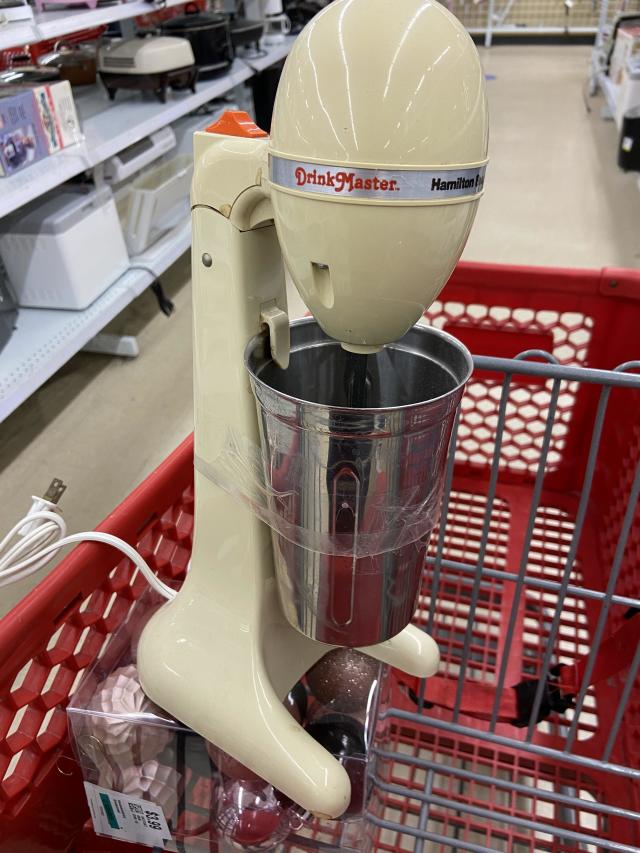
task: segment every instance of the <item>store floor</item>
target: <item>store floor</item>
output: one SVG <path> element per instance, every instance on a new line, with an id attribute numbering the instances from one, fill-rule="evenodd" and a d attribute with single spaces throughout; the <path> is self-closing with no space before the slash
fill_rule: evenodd
<path id="1" fill-rule="evenodd" d="M 491 111 L 491 162 L 486 191 L 465 256 L 469 260 L 590 267 L 613 266 L 640 266 L 640 194 L 633 178 L 620 174 L 615 165 L 616 132 L 613 123 L 599 119 L 600 98 L 593 99 L 591 115 L 585 112 L 583 99 L 589 56 L 587 47 L 500 46 L 483 53 Z M 154 297 L 146 292 L 115 320 L 109 330 L 138 335 L 140 354 L 135 361 L 80 353 L 0 426 L 0 530 L 6 530 L 28 507 L 31 493 L 42 493 L 52 476 L 62 477 L 68 485 L 62 504 L 70 532 L 92 528 L 146 476 L 192 428 L 189 260 L 185 256 L 162 279 L 177 308 L 170 319 L 159 313 Z M 28 590 L 30 581 L 0 591 L 0 615 Z"/>

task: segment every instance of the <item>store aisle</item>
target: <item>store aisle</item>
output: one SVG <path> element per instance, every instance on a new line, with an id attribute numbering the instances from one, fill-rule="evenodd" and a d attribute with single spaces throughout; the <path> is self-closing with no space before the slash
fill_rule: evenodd
<path id="1" fill-rule="evenodd" d="M 601 96 L 589 99 L 590 113 L 585 108 L 586 81 L 591 51 L 590 47 L 536 46 L 497 46 L 481 53 L 485 70 L 490 110 L 490 158 L 485 194 L 464 256 L 466 260 L 577 267 L 640 266 L 640 189 L 634 177 L 622 173 L 615 165 L 618 133 L 614 122 L 600 119 Z"/>
<path id="2" fill-rule="evenodd" d="M 491 115 L 491 161 L 486 193 L 464 258 L 473 260 L 570 266 L 640 265 L 640 194 L 633 179 L 619 173 L 615 165 L 615 126 L 599 119 L 600 98 L 592 100 L 592 114 L 586 114 L 582 100 L 590 49 L 584 47 L 496 47 L 482 53 L 488 80 Z M 86 354 L 77 355 L 0 427 L 0 531 L 7 530 L 28 507 L 30 494 L 43 492 L 52 476 L 62 477 L 70 486 L 62 502 L 70 532 L 92 528 L 154 468 L 191 429 L 191 335 L 189 259 L 185 256 L 162 279 L 177 308 L 170 319 L 159 313 L 153 295 L 145 293 L 113 322 L 110 329 L 138 335 L 141 353 L 133 362 Z M 0 590 L 0 616 L 22 595 L 30 583 Z"/>

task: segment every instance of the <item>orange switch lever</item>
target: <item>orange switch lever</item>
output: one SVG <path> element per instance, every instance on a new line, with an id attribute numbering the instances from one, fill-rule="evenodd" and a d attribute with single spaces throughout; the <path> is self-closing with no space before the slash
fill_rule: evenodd
<path id="1" fill-rule="evenodd" d="M 250 138 L 255 138 L 268 137 L 267 133 L 257 126 L 247 112 L 238 110 L 226 110 L 217 121 L 206 127 L 206 132 L 237 137 Z"/>

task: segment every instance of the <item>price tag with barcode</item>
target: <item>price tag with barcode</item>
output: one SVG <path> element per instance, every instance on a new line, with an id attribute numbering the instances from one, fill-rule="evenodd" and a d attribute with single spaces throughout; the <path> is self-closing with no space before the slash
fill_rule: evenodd
<path id="1" fill-rule="evenodd" d="M 149 801 L 136 798 L 84 782 L 87 799 L 96 833 L 122 840 L 158 848 L 165 849 L 171 837 L 163 811 L 161 807 Z"/>

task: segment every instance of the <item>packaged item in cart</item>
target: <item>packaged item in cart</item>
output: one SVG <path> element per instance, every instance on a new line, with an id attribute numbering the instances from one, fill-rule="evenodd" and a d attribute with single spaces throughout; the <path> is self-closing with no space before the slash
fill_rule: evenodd
<path id="1" fill-rule="evenodd" d="M 48 156 L 49 152 L 48 143 L 31 89 L 0 99 L 0 176 L 9 176 Z"/>
<path id="2" fill-rule="evenodd" d="M 363 851 L 364 816 L 371 793 L 374 735 L 379 735 L 379 705 L 384 691 L 381 664 L 354 650 L 339 649 L 326 655 L 288 694 L 284 703 L 294 719 L 341 761 L 352 781 L 352 799 L 342 819 L 335 821 L 316 821 L 288 797 L 233 758 L 157 707 L 145 694 L 139 682 L 136 665 L 137 638 L 155 607 L 152 593 L 147 593 L 133 608 L 128 619 L 110 641 L 102 657 L 86 675 L 67 708 L 72 744 L 82 770 L 94 831 L 99 835 L 168 850 L 217 850 L 220 841 L 239 849 L 262 851 L 271 850 L 288 839 L 300 846 L 313 845 L 315 838 L 330 836 L 342 845 Z"/>

